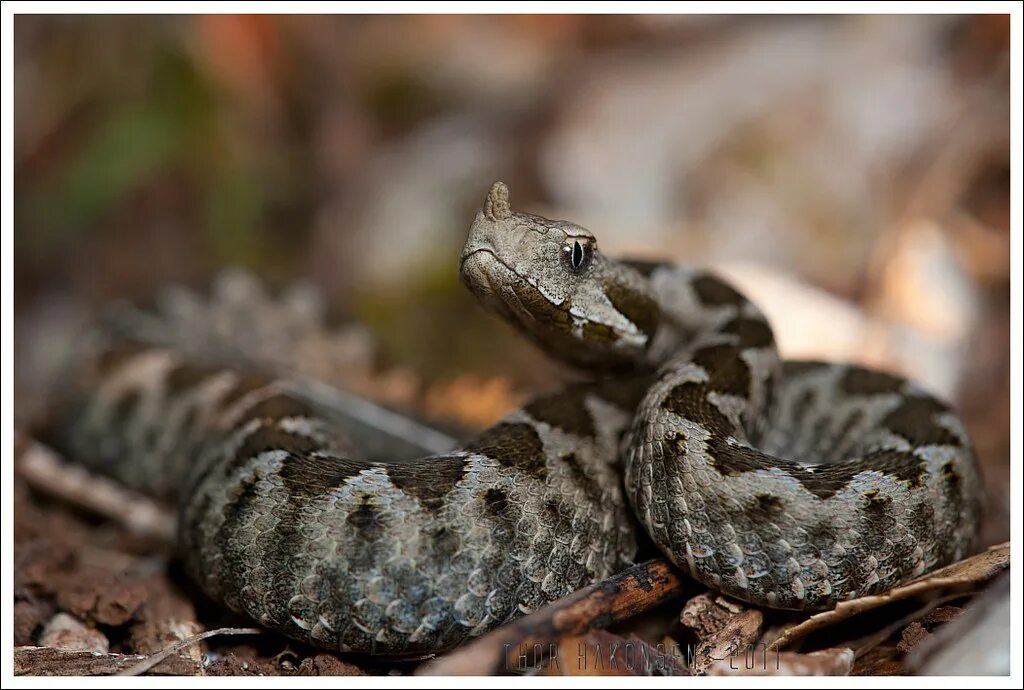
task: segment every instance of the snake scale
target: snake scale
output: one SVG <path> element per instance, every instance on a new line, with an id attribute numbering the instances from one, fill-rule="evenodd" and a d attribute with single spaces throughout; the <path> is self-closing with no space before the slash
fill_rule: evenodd
<path id="1" fill-rule="evenodd" d="M 362 460 L 339 430 L 285 380 L 213 363 L 164 343 L 110 336 L 80 357 L 55 420 L 64 451 L 130 486 L 179 502 L 180 551 L 188 572 L 212 598 L 289 637 L 333 650 L 401 656 L 442 651 L 629 566 L 641 528 L 680 569 L 716 591 L 765 607 L 814 610 L 891 587 L 970 554 L 975 543 L 980 509 L 979 478 L 971 442 L 951 408 L 902 378 L 850 365 L 780 360 L 769 325 L 756 306 L 723 281 L 694 267 L 609 259 L 583 227 L 511 210 L 506 185 L 495 182 L 473 223 L 460 260 L 460 279 L 478 298 L 558 360 L 593 373 L 590 379 L 535 398 L 455 451 L 405 463 Z"/>

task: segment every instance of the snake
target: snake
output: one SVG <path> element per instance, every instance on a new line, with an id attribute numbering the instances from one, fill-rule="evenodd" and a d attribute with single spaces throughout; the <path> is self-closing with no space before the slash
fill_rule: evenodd
<path id="1" fill-rule="evenodd" d="M 178 547 L 186 571 L 214 601 L 294 640 L 334 651 L 399 656 L 441 652 L 628 568 L 644 535 L 681 571 L 717 592 L 759 607 L 813 611 L 886 590 L 969 555 L 976 546 L 981 507 L 980 479 L 971 440 L 952 408 L 905 378 L 851 364 L 782 360 L 762 310 L 725 281 L 700 267 L 606 257 L 592 232 L 576 224 L 512 210 L 507 186 L 497 181 L 476 214 L 459 261 L 460 280 L 483 304 L 557 361 L 586 374 L 532 399 L 457 448 L 413 461 L 367 459 L 354 447 L 345 429 L 303 394 L 301 382 L 247 364 L 245 355 L 204 357 L 171 328 L 161 337 L 114 328 L 81 344 L 53 419 L 55 443 L 73 458 L 138 490 L 178 503 Z M 238 305 L 226 338 L 251 345 L 276 336 L 276 349 L 287 353 L 298 329 L 284 308 L 268 321 Z"/>

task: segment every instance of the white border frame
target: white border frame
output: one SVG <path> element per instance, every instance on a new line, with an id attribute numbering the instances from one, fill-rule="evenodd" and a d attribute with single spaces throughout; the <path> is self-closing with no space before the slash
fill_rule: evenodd
<path id="1" fill-rule="evenodd" d="M 187 14 L 249 12 L 281 14 L 333 13 L 392 14 L 462 13 L 472 14 L 537 13 L 578 13 L 637 14 L 641 13 L 774 14 L 912 13 L 927 14 L 1011 14 L 1011 540 L 1015 550 L 1021 536 L 1021 423 L 1022 403 L 1021 257 L 1022 243 L 1021 190 L 1021 65 L 1021 3 L 1012 2 L 773 2 L 566 2 L 546 2 L 292 2 L 89 2 L 4 2 L 0 43 L 2 54 L 2 194 L 0 204 L 0 310 L 2 317 L 2 356 L 0 360 L 0 434 L 3 520 L 0 607 L 3 612 L 1 674 L 5 686 L 53 688 L 74 684 L 83 687 L 133 687 L 142 684 L 158 688 L 216 685 L 223 687 L 272 687 L 282 685 L 281 678 L 62 678 L 12 677 L 13 623 L 12 612 L 13 592 L 13 275 L 14 181 L 13 176 L 14 14 Z M 753 681 L 749 678 L 646 678 L 645 685 L 675 687 L 683 683 L 735 687 L 859 687 L 865 684 L 917 688 L 951 686 L 962 687 L 1021 687 L 1021 574 L 1015 563 L 1011 570 L 1011 599 L 1014 604 L 1011 627 L 1012 676 L 947 679 L 923 677 L 821 678 L 767 677 Z M 386 677 L 346 678 L 291 678 L 282 682 L 297 687 L 327 687 L 342 683 L 350 687 L 476 687 L 484 683 L 493 687 L 539 686 L 568 688 L 623 686 L 635 684 L 637 679 L 606 677 L 595 680 L 583 677 L 534 678 L 508 677 L 487 679 Z"/>

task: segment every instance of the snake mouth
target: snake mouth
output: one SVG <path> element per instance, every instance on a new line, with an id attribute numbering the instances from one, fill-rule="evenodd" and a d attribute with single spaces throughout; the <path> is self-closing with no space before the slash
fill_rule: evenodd
<path id="1" fill-rule="evenodd" d="M 492 250 L 485 248 L 478 248 L 464 253 L 460 258 L 459 269 L 460 280 L 475 294 L 479 294 L 480 289 L 489 294 L 495 293 L 493 284 L 490 279 L 488 265 L 499 260 Z"/>
<path id="2" fill-rule="evenodd" d="M 494 250 L 489 247 L 477 247 L 464 252 L 460 259 L 460 277 L 463 283 L 475 294 L 479 294 L 478 289 L 491 296 L 495 296 L 501 293 L 501 286 L 510 280 L 523 281 L 523 277 L 511 266 L 501 259 Z M 504 275 L 499 275 L 502 271 L 508 272 Z"/>
<path id="3" fill-rule="evenodd" d="M 460 263 L 460 279 L 485 307 L 511 323 L 518 323 L 531 334 L 540 329 L 555 327 L 554 323 L 548 324 L 537 316 L 537 305 L 545 299 L 539 290 L 488 247 L 477 247 L 463 254 Z M 524 298 L 524 293 L 535 293 L 535 299 Z"/>
<path id="4" fill-rule="evenodd" d="M 497 257 L 492 249 L 485 247 L 478 247 L 474 248 L 466 248 L 460 257 L 459 266 L 460 275 L 464 271 L 467 261 L 481 254 L 489 254 L 493 259 L 497 260 Z"/>

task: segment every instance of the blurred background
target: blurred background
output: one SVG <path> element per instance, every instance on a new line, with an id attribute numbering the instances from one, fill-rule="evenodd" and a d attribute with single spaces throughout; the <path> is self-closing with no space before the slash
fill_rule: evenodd
<path id="1" fill-rule="evenodd" d="M 16 414 L 23 420 L 42 404 L 53 367 L 85 321 L 110 299 L 146 299 L 170 282 L 202 287 L 223 266 L 242 265 L 276 286 L 302 279 L 318 287 L 346 327 L 344 384 L 467 426 L 484 424 L 562 372 L 477 307 L 456 279 L 457 256 L 476 208 L 494 179 L 509 183 L 514 207 L 576 221 L 596 232 L 604 251 L 714 265 L 766 310 L 787 356 L 852 360 L 899 370 L 954 401 L 969 422 L 992 494 L 986 544 L 1008 539 L 1009 434 L 1009 20 L 1001 16 L 717 17 L 446 16 L 330 17 L 307 16 L 19 17 L 15 19 Z"/>

